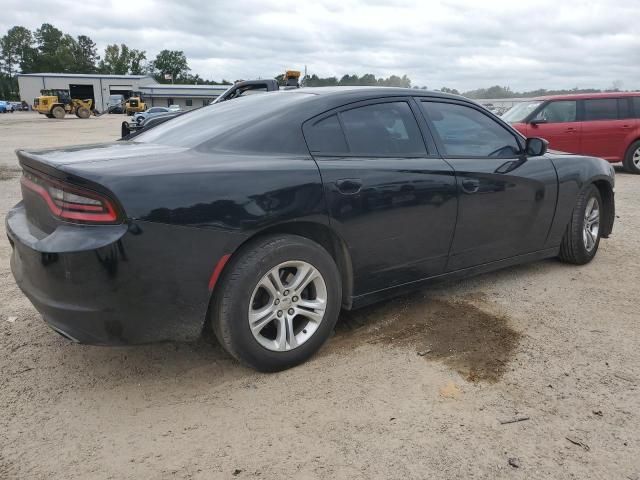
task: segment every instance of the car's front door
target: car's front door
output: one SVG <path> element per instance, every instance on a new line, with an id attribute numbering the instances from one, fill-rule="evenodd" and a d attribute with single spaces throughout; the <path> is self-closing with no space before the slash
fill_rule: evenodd
<path id="1" fill-rule="evenodd" d="M 529 136 L 545 138 L 549 143 L 549 147 L 553 149 L 571 153 L 579 153 L 581 148 L 582 124 L 578 121 L 577 112 L 577 102 L 574 100 L 559 100 L 546 103 L 529 122 L 527 131 Z"/>
<path id="2" fill-rule="evenodd" d="M 439 274 L 444 271 L 454 230 L 457 207 L 456 183 L 453 169 L 438 156 L 431 138 L 425 138 L 418 124 L 424 122 L 411 98 L 395 98 L 353 104 L 312 119 L 304 124 L 304 133 L 311 152 L 318 164 L 323 182 L 331 223 L 350 250 L 356 287 L 355 296 Z"/>
<path id="3" fill-rule="evenodd" d="M 453 271 L 532 252 L 543 249 L 554 214 L 557 194 L 557 176 L 550 159 L 544 156 L 528 158 L 521 154 L 523 141 L 509 128 L 481 108 L 453 101 L 420 101 L 442 157 L 455 169 L 459 192 L 459 203 L 457 225 L 446 271 Z"/>

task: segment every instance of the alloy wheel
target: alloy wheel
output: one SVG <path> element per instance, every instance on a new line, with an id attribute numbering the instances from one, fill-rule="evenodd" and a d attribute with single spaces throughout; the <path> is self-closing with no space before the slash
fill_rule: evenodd
<path id="1" fill-rule="evenodd" d="M 589 253 L 593 250 L 598 240 L 600 220 L 600 211 L 598 202 L 595 197 L 591 197 L 588 201 L 585 210 L 583 229 L 583 239 L 585 248 Z"/>
<path id="2" fill-rule="evenodd" d="M 327 290 L 325 281 L 319 271 L 312 265 L 303 261 L 287 261 L 276 266 L 260 279 L 251 296 L 248 315 L 249 326 L 254 337 L 264 348 L 273 351 L 287 351 L 295 349 L 311 338 L 318 328 L 324 317 L 327 304 Z"/>
<path id="3" fill-rule="evenodd" d="M 635 167 L 639 170 L 640 170 L 640 147 L 636 149 L 632 156 L 632 161 Z"/>

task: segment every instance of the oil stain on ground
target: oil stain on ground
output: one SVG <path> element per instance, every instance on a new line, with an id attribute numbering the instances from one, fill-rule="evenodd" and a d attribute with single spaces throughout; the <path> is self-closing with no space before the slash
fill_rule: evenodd
<path id="1" fill-rule="evenodd" d="M 21 170 L 19 169 L 14 168 L 1 165 L 0 166 L 0 181 L 4 181 L 12 179 L 18 176 L 21 172 Z"/>
<path id="2" fill-rule="evenodd" d="M 498 381 L 506 369 L 520 338 L 520 334 L 511 328 L 506 317 L 479 308 L 476 304 L 482 304 L 482 297 L 466 297 L 454 300 L 427 297 L 423 294 L 415 294 L 385 303 L 350 312 L 342 312 L 332 344 L 338 348 L 353 348 L 365 344 L 371 344 L 413 349 L 427 360 L 437 360 L 455 370 L 471 382 L 485 381 L 491 383 Z"/>

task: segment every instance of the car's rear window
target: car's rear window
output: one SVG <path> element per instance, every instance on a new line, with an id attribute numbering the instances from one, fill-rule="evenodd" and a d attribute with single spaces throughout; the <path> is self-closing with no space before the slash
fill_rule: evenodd
<path id="1" fill-rule="evenodd" d="M 260 95 L 252 95 L 207 106 L 179 116 L 135 137 L 132 141 L 146 143 L 155 143 L 190 148 L 197 148 L 211 150 L 218 148 L 248 150 L 263 149 L 269 152 L 269 143 L 280 129 L 286 128 L 285 123 L 288 107 L 309 98 L 309 94 L 279 92 Z M 295 131 L 281 133 L 283 137 L 296 135 Z M 285 140 L 282 151 L 287 151 Z"/>

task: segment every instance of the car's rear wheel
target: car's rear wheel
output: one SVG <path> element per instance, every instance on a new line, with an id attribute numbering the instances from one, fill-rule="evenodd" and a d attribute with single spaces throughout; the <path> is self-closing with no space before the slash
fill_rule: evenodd
<path id="1" fill-rule="evenodd" d="M 603 204 L 599 191 L 595 185 L 591 185 L 579 194 L 572 215 L 561 244 L 560 259 L 565 262 L 580 265 L 590 262 L 597 253 L 601 236 L 601 228 L 603 216 Z"/>
<path id="2" fill-rule="evenodd" d="M 334 260 L 324 248 L 312 241 L 295 235 L 278 235 L 260 239 L 241 251 L 227 266 L 216 290 L 211 311 L 213 329 L 219 341 L 228 352 L 242 363 L 261 371 L 277 371 L 286 369 L 302 363 L 317 351 L 330 335 L 335 325 L 341 305 L 341 278 Z"/>
<path id="3" fill-rule="evenodd" d="M 628 149 L 623 162 L 623 166 L 626 172 L 637 174 L 640 174 L 640 140 L 633 143 Z"/>

